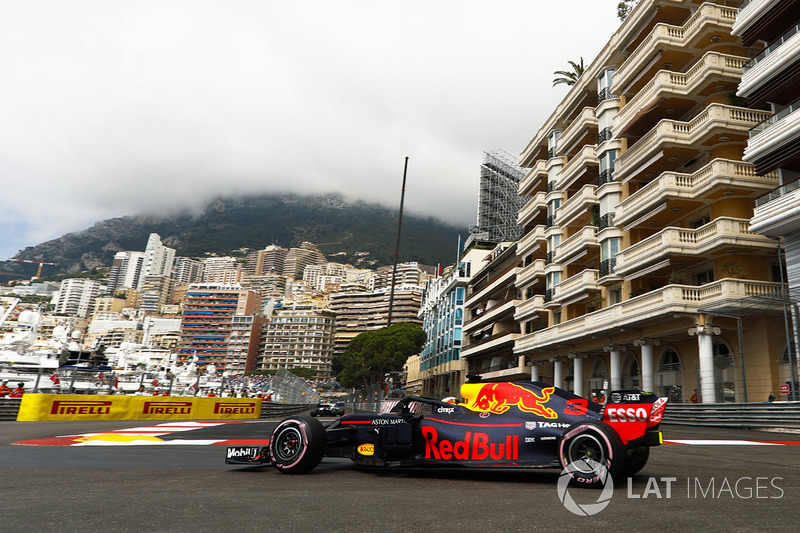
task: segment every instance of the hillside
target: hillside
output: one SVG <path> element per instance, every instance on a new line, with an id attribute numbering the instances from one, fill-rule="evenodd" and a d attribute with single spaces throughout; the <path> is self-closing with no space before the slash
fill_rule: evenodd
<path id="1" fill-rule="evenodd" d="M 203 257 L 207 253 L 223 255 L 242 248 L 261 249 L 272 243 L 289 248 L 306 241 L 314 243 L 333 261 L 356 264 L 355 252 L 364 252 L 362 266 L 372 268 L 392 264 L 398 223 L 397 212 L 374 204 L 348 202 L 338 195 L 321 196 L 263 195 L 258 196 L 218 199 L 206 206 L 201 214 L 185 213 L 162 217 L 121 217 L 101 221 L 85 231 L 66 234 L 62 237 L 27 248 L 16 255 L 17 259 L 42 260 L 60 265 L 44 267 L 43 276 L 110 266 L 115 252 L 126 250 L 143 251 L 151 231 L 160 234 L 165 245 L 176 248 L 178 256 Z M 399 260 L 431 265 L 452 263 L 455 259 L 458 235 L 462 230 L 431 218 L 412 217 L 404 213 Z M 0 271 L 24 273 L 29 276 L 35 274 L 37 265 L 15 262 L 0 262 Z M 21 278 L 0 275 L 2 281 Z"/>

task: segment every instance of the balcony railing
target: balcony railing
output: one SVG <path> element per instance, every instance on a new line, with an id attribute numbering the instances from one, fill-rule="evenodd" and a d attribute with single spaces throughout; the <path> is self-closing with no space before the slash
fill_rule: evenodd
<path id="1" fill-rule="evenodd" d="M 553 226 L 554 225 L 555 215 L 550 215 L 546 218 L 545 227 L 548 228 L 549 228 Z"/>
<path id="2" fill-rule="evenodd" d="M 613 169 L 605 169 L 599 173 L 598 180 L 598 186 L 601 186 L 612 181 L 613 181 Z"/>
<path id="3" fill-rule="evenodd" d="M 790 38 L 796 34 L 800 29 L 800 24 L 797 24 L 777 39 L 749 61 L 743 67 L 743 72 L 746 72 L 755 66 L 759 62 L 761 61 L 785 43 Z"/>
<path id="4" fill-rule="evenodd" d="M 610 126 L 602 129 L 598 134 L 596 144 L 599 145 L 609 140 L 613 137 L 612 129 Z"/>
<path id="5" fill-rule="evenodd" d="M 772 115 L 766 118 L 750 129 L 749 134 L 751 138 L 758 134 L 795 111 L 800 110 L 800 99 L 797 100 L 782 108 Z"/>
<path id="6" fill-rule="evenodd" d="M 618 96 L 613 94 L 610 87 L 606 87 L 601 90 L 598 94 L 597 102 L 598 106 L 602 101 L 618 98 Z"/>
<path id="7" fill-rule="evenodd" d="M 755 206 L 758 207 L 773 200 L 800 188 L 800 178 L 797 178 L 789 182 L 788 182 L 783 185 L 756 199 Z"/>
<path id="8" fill-rule="evenodd" d="M 556 188 L 556 182 L 554 181 L 548 181 L 546 188 L 546 192 L 553 192 Z"/>
<path id="9" fill-rule="evenodd" d="M 554 288 L 549 288 L 551 289 L 546 289 L 544 296 L 544 301 L 545 303 L 550 302 L 552 301 L 554 293 Z"/>
<path id="10" fill-rule="evenodd" d="M 550 251 L 546 253 L 545 260 L 545 265 L 552 264 L 555 256 L 555 251 Z"/>
<path id="11" fill-rule="evenodd" d="M 552 147 L 554 148 L 549 148 L 547 153 L 548 159 L 551 159 L 558 156 L 557 149 L 556 147 Z"/>
<path id="12" fill-rule="evenodd" d="M 613 212 L 600 216 L 598 228 L 600 230 L 610 227 L 614 226 L 614 220 L 615 214 Z"/>
<path id="13" fill-rule="evenodd" d="M 614 272 L 614 268 L 616 264 L 616 258 L 608 258 L 600 262 L 599 269 L 599 277 L 608 276 Z"/>

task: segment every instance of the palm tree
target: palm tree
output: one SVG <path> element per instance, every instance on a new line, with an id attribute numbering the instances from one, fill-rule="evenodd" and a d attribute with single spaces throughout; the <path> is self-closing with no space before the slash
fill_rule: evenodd
<path id="1" fill-rule="evenodd" d="M 572 61 L 568 61 L 572 68 L 572 72 L 566 71 L 555 71 L 554 74 L 560 76 L 553 79 L 553 86 L 560 84 L 566 84 L 570 86 L 574 85 L 584 72 L 585 68 L 583 59 L 581 56 L 579 64 Z"/>

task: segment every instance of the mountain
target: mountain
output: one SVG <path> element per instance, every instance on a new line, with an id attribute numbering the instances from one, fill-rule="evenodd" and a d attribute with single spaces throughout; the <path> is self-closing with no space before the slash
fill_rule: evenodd
<path id="1" fill-rule="evenodd" d="M 397 212 L 375 204 L 348 201 L 338 195 L 315 196 L 277 195 L 219 198 L 207 205 L 200 214 L 184 213 L 162 217 L 142 216 L 129 216 L 104 220 L 84 231 L 66 234 L 62 237 L 27 248 L 16 255 L 15 259 L 42 260 L 59 266 L 44 266 L 43 276 L 61 273 L 78 272 L 111 265 L 115 251 L 143 251 L 150 233 L 159 233 L 165 245 L 176 248 L 178 256 L 203 257 L 208 253 L 223 255 L 242 248 L 262 249 L 270 243 L 289 248 L 306 241 L 316 244 L 331 261 L 356 264 L 371 268 L 393 264 L 398 224 Z M 435 219 L 410 216 L 404 213 L 402 226 L 399 262 L 416 261 L 426 265 L 451 264 L 456 258 L 459 228 L 447 225 Z M 29 263 L 1 262 L 0 271 L 35 275 L 37 266 Z M 19 278 L 0 274 L 0 282 Z"/>

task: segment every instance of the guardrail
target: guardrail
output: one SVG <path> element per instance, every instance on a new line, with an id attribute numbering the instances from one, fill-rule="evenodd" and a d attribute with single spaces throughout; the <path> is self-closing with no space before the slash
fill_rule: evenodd
<path id="1" fill-rule="evenodd" d="M 772 403 L 757 403 L 695 404 L 668 404 L 663 417 L 663 423 L 680 425 L 755 429 L 779 428 L 792 429 L 800 429 L 800 402 L 774 402 Z"/>
<path id="2" fill-rule="evenodd" d="M 8 398 L 4 397 L 0 399 L 0 420 L 16 420 L 20 405 L 21 399 L 17 398 Z"/>

